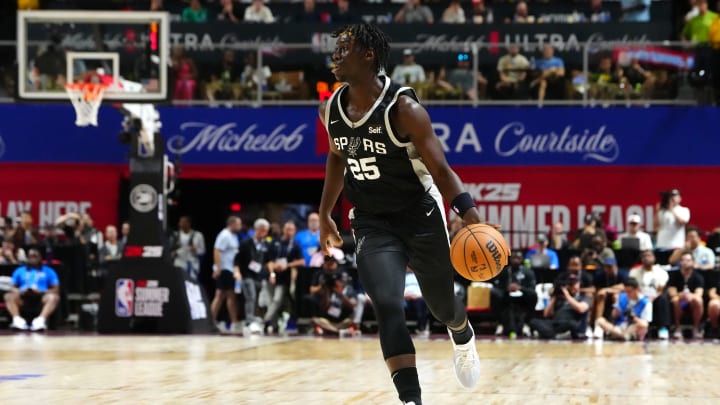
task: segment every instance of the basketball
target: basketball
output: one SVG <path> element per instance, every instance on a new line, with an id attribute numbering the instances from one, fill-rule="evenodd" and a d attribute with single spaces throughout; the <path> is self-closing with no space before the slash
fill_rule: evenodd
<path id="1" fill-rule="evenodd" d="M 461 229 L 452 240 L 450 251 L 451 261 L 456 271 L 465 278 L 472 281 L 487 281 L 498 275 L 508 263 L 510 250 L 504 237 L 494 228 L 485 224 L 472 224 Z"/>

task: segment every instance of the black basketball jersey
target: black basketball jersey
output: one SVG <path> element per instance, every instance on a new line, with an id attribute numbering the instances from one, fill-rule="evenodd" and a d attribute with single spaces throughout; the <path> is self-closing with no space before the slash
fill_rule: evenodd
<path id="1" fill-rule="evenodd" d="M 433 186 L 433 180 L 412 142 L 399 140 L 396 136 L 390 114 L 391 109 L 401 95 L 406 95 L 418 100 L 414 91 L 409 87 L 402 87 L 385 76 L 379 76 L 384 83 L 382 92 L 370 110 L 358 122 L 352 122 L 347 116 L 341 104 L 342 95 L 348 85 L 338 88 L 328 101 L 325 111 L 325 124 L 332 141 L 346 159 L 344 179 L 344 187 L 346 198 L 359 210 L 374 213 L 386 213 L 399 211 L 419 200 Z"/>

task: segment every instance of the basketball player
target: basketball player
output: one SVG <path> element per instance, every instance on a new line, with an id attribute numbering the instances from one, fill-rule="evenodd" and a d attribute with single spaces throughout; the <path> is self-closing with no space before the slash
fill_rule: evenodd
<path id="1" fill-rule="evenodd" d="M 338 81 L 345 82 L 318 110 L 329 134 L 330 150 L 326 164 L 326 174 L 320 209 L 320 239 L 323 250 L 328 254 L 330 246 L 339 246 L 343 243 L 330 213 L 342 190 L 355 207 L 350 213 L 356 244 L 356 253 L 360 280 L 372 300 L 379 326 L 379 337 L 384 358 L 402 402 L 421 404 L 421 394 L 416 366 L 415 349 L 405 322 L 403 292 L 407 265 L 415 272 L 428 307 L 436 318 L 446 324 L 453 343 L 455 371 L 459 382 L 466 387 L 473 387 L 479 380 L 480 367 L 473 331 L 462 304 L 455 297 L 453 287 L 453 270 L 450 260 L 443 196 L 467 224 L 481 223 L 479 214 L 470 195 L 462 190 L 461 181 L 447 163 L 441 145 L 432 128 L 430 118 L 411 88 L 398 85 L 382 74 L 389 52 L 389 38 L 374 25 L 361 23 L 348 26 L 334 34 L 337 40 L 332 71 Z"/>

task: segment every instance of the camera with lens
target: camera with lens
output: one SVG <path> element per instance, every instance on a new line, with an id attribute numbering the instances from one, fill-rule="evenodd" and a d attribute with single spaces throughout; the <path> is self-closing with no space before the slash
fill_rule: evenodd
<path id="1" fill-rule="evenodd" d="M 338 274 L 332 273 L 326 273 L 324 276 L 324 286 L 330 290 L 334 290 L 336 285 L 336 282 L 341 279 L 340 278 Z"/>
<path id="2" fill-rule="evenodd" d="M 563 277 L 556 279 L 553 284 L 553 294 L 554 294 L 556 298 L 564 298 L 563 288 L 567 288 L 570 284 L 568 279 Z"/>
<path id="3" fill-rule="evenodd" d="M 660 194 L 660 200 L 661 198 L 660 206 L 662 209 L 667 210 L 669 209 L 670 201 L 672 197 L 672 192 L 668 191 L 661 191 Z"/>
<path id="4" fill-rule="evenodd" d="M 632 309 L 633 308 L 628 308 L 624 311 L 623 316 L 630 322 L 632 322 L 636 316 Z"/>

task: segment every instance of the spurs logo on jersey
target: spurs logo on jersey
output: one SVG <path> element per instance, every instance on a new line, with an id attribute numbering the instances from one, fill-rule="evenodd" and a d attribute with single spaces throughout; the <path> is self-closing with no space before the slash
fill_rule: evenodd
<path id="1" fill-rule="evenodd" d="M 349 156 L 354 157 L 356 156 L 358 148 L 360 145 L 360 138 L 356 137 L 351 137 L 347 147 L 348 153 Z"/>
<path id="2" fill-rule="evenodd" d="M 411 142 L 395 134 L 390 112 L 400 96 L 407 96 L 417 101 L 417 97 L 411 88 L 399 86 L 387 77 L 381 76 L 384 86 L 382 91 L 375 103 L 365 115 L 356 122 L 351 121 L 342 105 L 342 95 L 346 86 L 339 87 L 328 101 L 325 111 L 325 122 L 329 133 L 333 143 L 346 159 L 345 182 L 345 195 L 358 209 L 377 213 L 398 211 L 420 199 L 433 183 L 428 171 Z"/>

